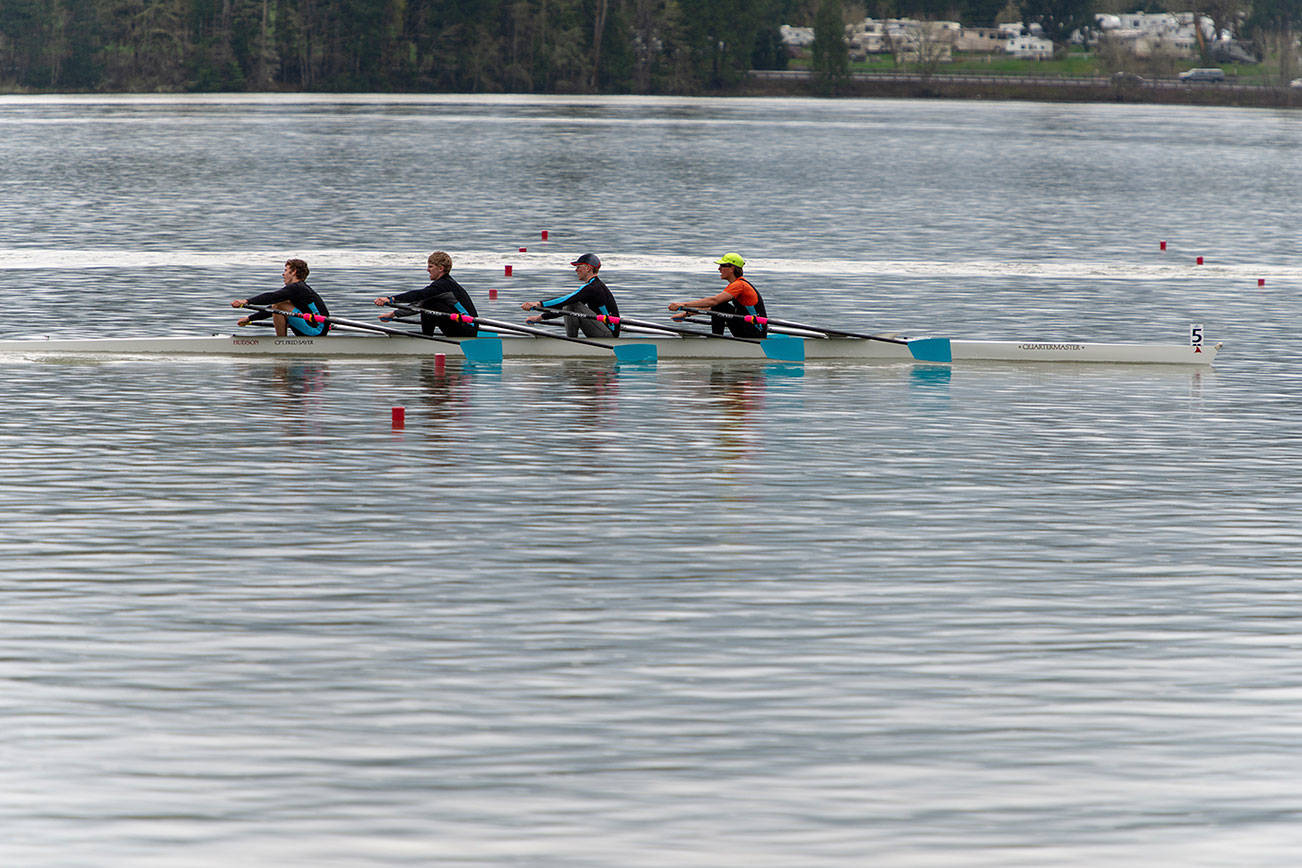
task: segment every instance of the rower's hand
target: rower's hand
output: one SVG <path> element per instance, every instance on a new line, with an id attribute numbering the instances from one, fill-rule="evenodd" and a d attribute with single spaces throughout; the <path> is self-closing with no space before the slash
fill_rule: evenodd
<path id="1" fill-rule="evenodd" d="M 247 300 L 243 299 L 232 300 L 230 304 L 232 308 L 242 308 L 247 304 Z"/>
<path id="2" fill-rule="evenodd" d="M 539 302 L 527 301 L 521 304 L 521 310 L 529 310 L 539 308 L 541 308 L 541 304 Z M 536 321 L 535 319 L 530 321 Z"/>
<path id="3" fill-rule="evenodd" d="M 378 319 L 388 322 L 393 320 L 396 312 L 389 312 L 378 315 Z"/>
<path id="4" fill-rule="evenodd" d="M 378 297 L 374 300 L 374 304 L 378 306 L 382 306 L 390 302 L 390 297 Z"/>
<path id="5" fill-rule="evenodd" d="M 540 315 L 530 317 L 526 318 L 526 322 L 531 323 L 537 323 L 542 320 L 542 316 Z"/>
<path id="6" fill-rule="evenodd" d="M 668 304 L 668 310 L 672 311 L 676 311 L 680 309 L 680 304 L 676 302 L 672 302 Z"/>
<path id="7" fill-rule="evenodd" d="M 249 325 L 250 321 L 250 317 L 244 317 L 237 321 L 237 326 L 244 327 Z"/>
<path id="8" fill-rule="evenodd" d="M 678 312 L 670 318 L 675 321 L 681 322 L 687 318 L 687 312 Z"/>

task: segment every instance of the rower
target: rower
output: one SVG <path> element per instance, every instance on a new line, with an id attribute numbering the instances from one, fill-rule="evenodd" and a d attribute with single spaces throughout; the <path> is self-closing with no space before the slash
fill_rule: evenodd
<path id="1" fill-rule="evenodd" d="M 329 331 L 329 323 L 322 321 L 309 322 L 297 314 L 315 314 L 328 317 L 329 312 L 321 296 L 304 282 L 309 274 L 309 268 L 305 260 L 293 258 L 286 261 L 282 275 L 284 285 L 279 289 L 265 292 L 248 299 L 236 299 L 231 302 L 232 308 L 241 308 L 248 304 L 272 308 L 283 313 L 270 313 L 259 311 L 242 318 L 236 324 L 243 327 L 251 322 L 272 317 L 276 335 L 284 338 L 292 328 L 296 335 L 308 337 L 324 336 Z"/>
<path id="2" fill-rule="evenodd" d="M 615 338 L 619 336 L 620 327 L 618 319 L 619 313 L 613 294 L 597 274 L 601 267 L 601 260 L 594 253 L 585 253 L 570 263 L 583 286 L 572 292 L 546 300 L 523 302 L 520 307 L 524 310 L 543 310 L 543 314 L 528 318 L 526 322 L 536 322 L 564 315 L 563 311 L 582 314 L 587 316 L 570 316 L 565 319 L 566 336 L 576 338 L 580 330 L 589 338 Z M 599 321 L 590 317 L 601 315 L 614 318 L 613 322 Z"/>
<path id="3" fill-rule="evenodd" d="M 413 290 L 389 297 L 378 297 L 373 301 L 377 306 L 391 303 L 415 306 L 439 313 L 479 317 L 469 293 L 449 274 L 453 264 L 450 255 L 442 251 L 434 251 L 427 259 L 427 271 L 431 282 L 422 289 Z M 455 321 L 448 317 L 421 313 L 421 330 L 426 335 L 433 335 L 436 328 L 449 337 L 475 337 L 478 333 L 478 325 L 472 321 Z M 394 318 L 396 311 L 379 315 L 379 319 L 387 321 Z"/>
<path id="4" fill-rule="evenodd" d="M 749 322 L 739 317 L 748 316 L 766 318 L 765 306 L 761 296 L 752 284 L 743 277 L 744 259 L 736 253 L 725 253 L 716 263 L 721 279 L 729 282 L 724 290 L 713 296 L 682 302 L 673 302 L 668 305 L 669 311 L 678 311 L 683 308 L 710 310 L 737 315 L 728 317 L 711 316 L 711 332 L 722 336 L 725 326 L 735 337 L 754 338 L 764 338 L 767 334 L 767 325 L 762 322 Z M 682 312 L 672 318 L 680 321 L 690 314 Z"/>

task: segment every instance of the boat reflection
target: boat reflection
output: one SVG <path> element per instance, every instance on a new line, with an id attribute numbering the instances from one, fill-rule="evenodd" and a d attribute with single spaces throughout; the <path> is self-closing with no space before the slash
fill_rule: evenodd
<path id="1" fill-rule="evenodd" d="M 280 387 L 285 406 L 299 406 L 310 403 L 314 405 L 319 403 L 320 394 L 324 389 L 329 375 L 325 362 L 278 363 L 271 368 L 273 382 Z"/>
<path id="2" fill-rule="evenodd" d="M 321 408 L 323 404 L 323 396 L 329 377 L 327 364 L 318 360 L 293 363 L 277 363 L 270 368 L 270 379 L 277 388 L 279 399 L 277 416 L 286 423 L 285 432 L 287 437 L 318 437 L 321 432 Z"/>
<path id="3" fill-rule="evenodd" d="M 804 366 L 791 364 L 770 364 L 755 366 L 740 366 L 732 363 L 712 365 L 706 381 L 712 398 L 721 410 L 717 429 L 720 448 L 735 470 L 741 471 L 750 466 L 760 450 L 760 423 L 785 403 L 782 398 L 793 394 L 792 385 L 804 376 Z"/>
<path id="4" fill-rule="evenodd" d="M 426 358 L 420 362 L 414 378 L 416 413 L 409 413 L 403 431 L 395 433 L 400 441 L 416 433 L 419 439 L 413 443 L 435 463 L 445 464 L 457 461 L 463 453 L 467 433 L 463 423 L 469 413 L 476 387 L 493 388 L 501 382 L 500 366 L 483 366 L 459 361 L 449 362 Z"/>
<path id="5" fill-rule="evenodd" d="M 655 370 L 646 371 L 644 366 L 618 366 L 605 359 L 575 359 L 532 365 L 526 375 L 513 380 L 516 390 L 513 400 L 500 410 L 507 415 L 503 422 L 516 430 L 536 432 L 538 445 L 546 444 L 547 453 L 553 461 L 563 462 L 576 490 L 605 490 L 629 462 L 639 459 L 641 453 L 629 440 L 620 420 L 623 415 L 638 412 L 624 397 L 624 385 L 648 378 L 654 383 Z"/>
<path id="6" fill-rule="evenodd" d="M 923 364 L 914 366 L 910 369 L 908 382 L 909 392 L 914 404 L 924 408 L 940 404 L 947 404 L 950 398 L 950 385 L 953 369 L 948 365 L 931 365 Z"/>
<path id="7" fill-rule="evenodd" d="M 470 365 L 462 366 L 451 366 L 437 363 L 433 358 L 420 361 L 417 380 L 421 387 L 419 394 L 422 407 L 434 421 L 456 419 L 463 414 L 468 404 L 471 384 L 475 377 L 475 367 Z"/>
<path id="8" fill-rule="evenodd" d="M 613 417 L 618 409 L 622 378 L 637 375 L 607 362 L 581 361 L 567 361 L 560 364 L 559 377 L 565 400 L 572 415 L 569 427 L 573 433 L 574 445 L 586 459 L 580 463 L 590 467 L 593 473 L 609 472 L 598 468 L 607 462 L 591 460 L 593 456 L 606 452 L 619 452 L 620 440 Z"/>
<path id="9" fill-rule="evenodd" d="M 605 362 L 595 363 L 591 361 L 565 361 L 560 364 L 560 375 L 567 385 L 567 397 L 580 412 L 580 422 L 599 427 L 602 418 L 615 408 L 620 390 L 620 379 L 624 370 Z"/>

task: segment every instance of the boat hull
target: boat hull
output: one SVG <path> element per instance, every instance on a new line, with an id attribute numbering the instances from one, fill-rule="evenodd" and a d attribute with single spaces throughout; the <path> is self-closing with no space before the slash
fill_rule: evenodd
<path id="1" fill-rule="evenodd" d="M 432 357 L 441 353 L 450 358 L 461 358 L 461 349 L 454 344 L 380 335 L 333 334 L 322 338 L 264 335 L 220 335 L 137 338 L 0 340 L 0 355 L 41 356 L 181 356 L 328 357 Z M 952 362 L 1105 363 L 1211 366 L 1219 346 L 1196 347 L 1185 345 L 1023 341 L 949 341 Z M 659 360 L 767 360 L 760 346 L 744 342 L 701 337 L 656 337 L 623 338 L 613 344 L 654 344 Z M 805 361 L 835 360 L 897 362 L 916 362 L 905 345 L 851 338 L 825 338 L 804 340 Z M 504 358 L 613 358 L 609 349 L 547 337 L 507 336 L 501 338 Z"/>

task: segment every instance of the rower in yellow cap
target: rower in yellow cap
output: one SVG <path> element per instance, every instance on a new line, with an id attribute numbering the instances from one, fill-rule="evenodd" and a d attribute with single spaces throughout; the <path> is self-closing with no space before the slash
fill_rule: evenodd
<path id="1" fill-rule="evenodd" d="M 715 295 L 690 301 L 669 303 L 668 308 L 671 312 L 683 309 L 707 310 L 730 316 L 711 315 L 711 329 L 714 334 L 723 334 L 725 326 L 735 337 L 762 338 L 767 335 L 766 312 L 763 299 L 753 285 L 742 276 L 746 260 L 736 253 L 726 253 L 715 262 L 721 279 L 729 282 L 724 290 Z M 682 320 L 687 314 L 679 312 L 673 319 Z"/>

